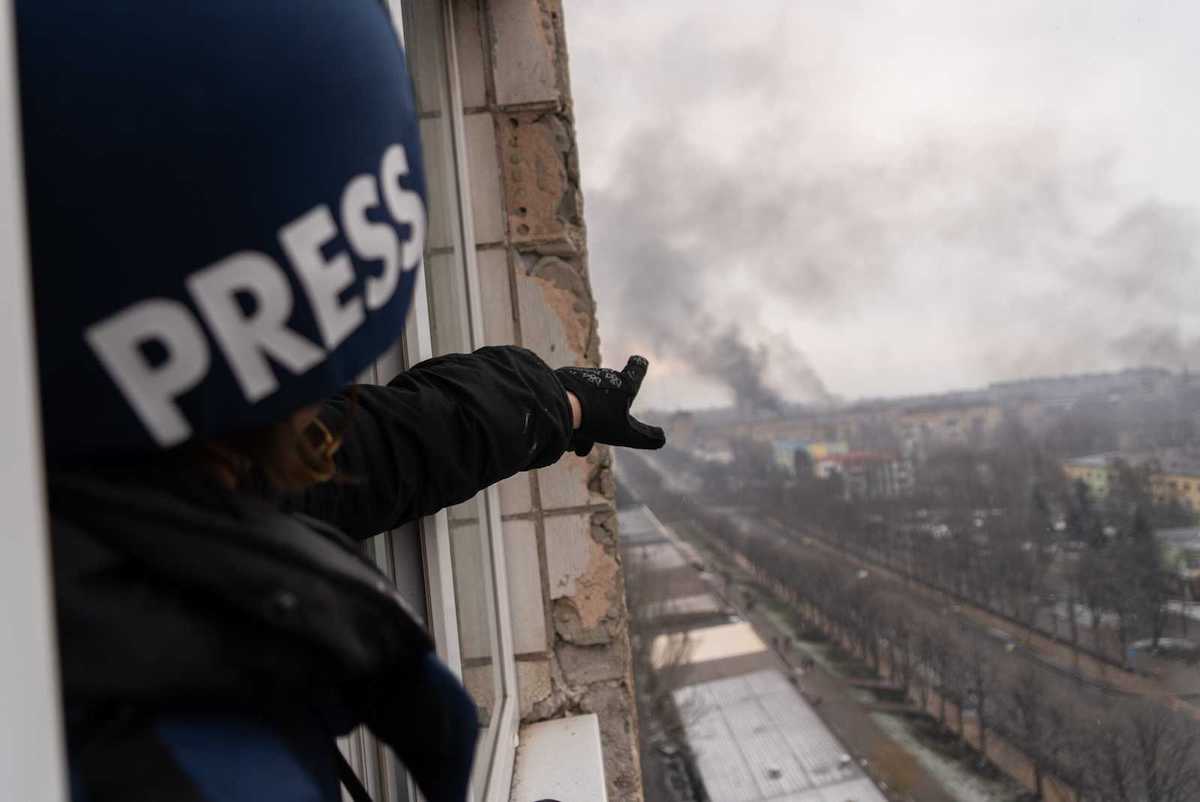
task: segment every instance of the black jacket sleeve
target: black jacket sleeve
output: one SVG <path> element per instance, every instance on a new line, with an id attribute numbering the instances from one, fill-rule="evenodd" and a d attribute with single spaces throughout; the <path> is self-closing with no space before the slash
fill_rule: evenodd
<path id="1" fill-rule="evenodd" d="M 550 465 L 563 456 L 573 431 L 571 412 L 564 389 L 550 368 L 531 351 L 515 347 L 488 347 L 471 354 L 455 354 L 428 360 L 395 377 L 387 386 L 358 385 L 326 402 L 320 417 L 333 432 L 344 430 L 344 442 L 336 457 L 338 475 L 293 500 L 292 509 L 325 521 L 356 538 L 364 538 L 470 498 L 485 487 L 521 471 Z"/>

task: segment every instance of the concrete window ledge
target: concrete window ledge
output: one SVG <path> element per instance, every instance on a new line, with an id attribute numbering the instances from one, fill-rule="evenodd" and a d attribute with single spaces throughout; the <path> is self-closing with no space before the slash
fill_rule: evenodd
<path id="1" fill-rule="evenodd" d="M 560 802 L 607 802 L 598 717 L 594 713 L 532 724 L 521 728 L 511 793 L 510 802 L 539 802 L 544 799 Z"/>

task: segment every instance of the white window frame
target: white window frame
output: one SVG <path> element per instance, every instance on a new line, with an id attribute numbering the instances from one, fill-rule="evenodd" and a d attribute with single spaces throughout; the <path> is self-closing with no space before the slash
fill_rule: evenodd
<path id="1" fill-rule="evenodd" d="M 498 487 L 494 485 L 484 490 L 488 519 L 487 533 L 491 559 L 498 653 L 496 657 L 501 673 L 503 694 L 496 702 L 497 733 L 485 789 L 475 789 L 477 799 L 487 802 L 503 802 L 509 798 L 519 722 L 519 702 Z M 467 164 L 459 66 L 454 34 L 455 28 L 452 1 L 442 0 L 444 42 L 450 94 L 449 114 L 454 148 L 455 179 L 459 187 L 460 238 L 467 277 L 467 295 L 472 347 L 479 347 L 485 344 L 469 180 Z M 422 534 L 428 586 L 429 620 L 440 655 L 461 678 L 462 668 L 450 558 L 448 516 L 444 510 L 422 522 Z M 417 285 L 421 295 L 414 297 L 414 312 L 420 309 L 422 313 L 411 315 L 409 326 L 419 330 L 407 340 L 431 347 L 432 335 L 429 329 L 428 300 L 423 263 Z"/>
<path id="2" fill-rule="evenodd" d="M 5 277 L 0 294 L 0 365 L 7 380 L 0 405 L 6 425 L 0 428 L 0 481 L 4 489 L 6 532 L 0 538 L 0 630 L 5 633 L 6 650 L 0 661 L 0 799 L 65 801 L 67 788 L 46 508 L 37 387 L 30 269 L 27 250 L 13 4 L 8 2 L 0 12 L 0 132 L 0 271 Z"/>
<path id="3" fill-rule="evenodd" d="M 501 694 L 494 702 L 495 733 L 491 754 L 477 755 L 476 760 L 490 761 L 483 788 L 472 788 L 472 797 L 479 802 L 505 802 L 509 799 L 520 722 L 519 699 L 498 487 L 492 486 L 483 491 L 487 517 L 485 531 L 492 570 L 496 643 L 495 659 L 501 674 Z M 472 348 L 485 345 L 469 180 L 467 165 L 459 67 L 454 34 L 455 28 L 452 0 L 440 0 L 449 96 L 447 113 L 450 124 L 454 170 L 452 177 L 458 186 L 459 244 L 465 265 L 469 328 Z M 442 510 L 418 522 L 426 586 L 427 622 L 439 656 L 461 681 L 463 673 L 462 654 L 458 625 L 448 511 Z M 407 365 L 433 357 L 433 336 L 425 260 L 418 267 L 411 308 L 405 330 L 404 355 Z M 372 784 L 377 775 L 376 750 L 361 733 L 348 744 L 353 763 L 367 775 L 369 792 L 381 792 L 381 802 L 394 798 L 386 789 L 376 789 Z M 403 0 L 391 0 L 388 5 L 398 34 L 404 38 L 404 23 L 399 9 Z M 375 552 L 375 560 L 381 564 L 386 558 Z"/>

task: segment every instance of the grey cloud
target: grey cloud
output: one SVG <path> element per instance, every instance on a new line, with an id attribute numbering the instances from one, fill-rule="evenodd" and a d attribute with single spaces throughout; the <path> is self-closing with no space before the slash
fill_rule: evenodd
<path id="1" fill-rule="evenodd" d="M 779 49 L 781 39 L 800 52 L 810 41 L 795 41 L 797 25 L 760 28 L 760 44 L 727 45 L 710 28 L 691 19 L 647 51 L 586 54 L 590 78 L 576 66 L 585 183 L 591 158 L 603 168 L 603 181 L 585 187 L 592 267 L 606 348 L 613 354 L 644 342 L 743 393 L 743 402 L 769 406 L 775 396 L 816 402 L 830 397 L 813 364 L 825 366 L 834 391 L 890 366 L 829 360 L 835 343 L 867 356 L 887 344 L 917 376 L 927 364 L 941 364 L 941 387 L 1042 373 L 1155 364 L 1176 368 L 1200 360 L 1200 319 L 1193 300 L 1200 267 L 1196 212 L 1125 185 L 1119 177 L 1126 142 L 1101 142 L 1086 150 L 1050 125 L 938 130 L 869 151 L 811 133 L 810 125 L 839 94 L 838 71 L 822 72 L 821 59 L 801 63 Z M 711 132 L 682 127 L 681 117 L 696 108 L 731 111 Z M 607 96 L 605 70 L 638 83 L 628 108 Z M 620 119 L 589 158 L 588 120 Z"/>

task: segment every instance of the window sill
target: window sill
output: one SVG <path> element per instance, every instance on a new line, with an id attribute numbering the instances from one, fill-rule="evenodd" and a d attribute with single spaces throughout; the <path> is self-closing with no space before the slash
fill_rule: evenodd
<path id="1" fill-rule="evenodd" d="M 557 800 L 561 802 L 607 802 L 602 752 L 598 719 L 594 713 L 527 725 L 520 730 L 510 802 L 538 802 L 542 800 Z"/>

